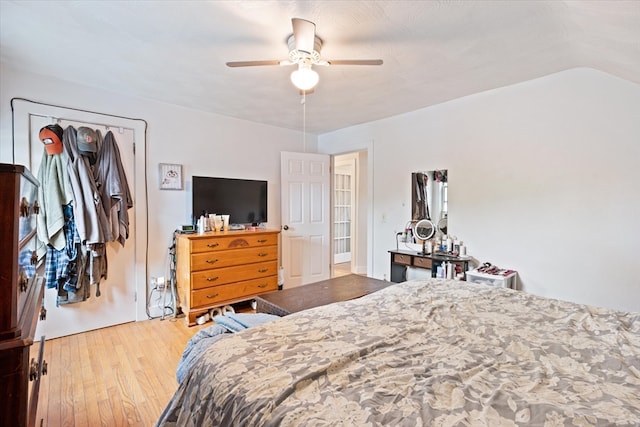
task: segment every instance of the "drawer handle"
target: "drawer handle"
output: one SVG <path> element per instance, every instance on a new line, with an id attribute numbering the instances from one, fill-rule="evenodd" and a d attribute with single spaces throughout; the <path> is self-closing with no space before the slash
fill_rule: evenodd
<path id="1" fill-rule="evenodd" d="M 211 264 L 218 262 L 218 259 L 214 259 L 212 260 L 208 259 L 204 262 Z"/>
<path id="2" fill-rule="evenodd" d="M 268 255 L 268 253 L 259 253 L 258 256 L 260 257 L 264 257 Z"/>
<path id="3" fill-rule="evenodd" d="M 28 278 L 25 272 L 21 270 L 19 276 L 18 284 L 19 286 L 19 290 L 22 292 L 26 292 L 26 291 L 28 287 Z"/>
<path id="4" fill-rule="evenodd" d="M 42 360 L 41 367 L 36 361 L 34 357 L 31 360 L 29 371 L 29 380 L 32 381 L 37 380 L 40 375 L 47 375 L 48 371 L 48 364 L 46 360 Z"/>
<path id="5" fill-rule="evenodd" d="M 207 277 L 206 280 L 212 282 L 210 281 L 214 281 L 218 279 L 220 277 L 216 276 L 214 277 Z"/>
<path id="6" fill-rule="evenodd" d="M 206 295 L 206 298 L 211 299 L 218 297 L 219 294 L 217 293 L 215 293 L 211 295 Z"/>
<path id="7" fill-rule="evenodd" d="M 260 273 L 264 273 L 270 270 L 267 268 L 262 268 L 264 269 L 259 269 L 258 272 Z"/>
<path id="8" fill-rule="evenodd" d="M 31 208 L 26 198 L 24 196 L 21 200 L 19 209 L 21 218 L 22 217 L 29 217 Z"/>
<path id="9" fill-rule="evenodd" d="M 267 239 L 260 239 L 256 242 L 260 243 L 264 243 L 267 242 Z"/>
<path id="10" fill-rule="evenodd" d="M 38 376 L 38 365 L 34 357 L 33 359 L 32 357 L 29 370 L 29 380 L 32 381 L 36 380 Z"/>
<path id="11" fill-rule="evenodd" d="M 210 243 L 206 245 L 208 246 L 206 247 L 214 248 L 220 245 L 218 244 L 220 243 Z"/>
<path id="12" fill-rule="evenodd" d="M 259 284 L 258 287 L 261 288 L 265 288 L 269 285 L 267 284 Z"/>

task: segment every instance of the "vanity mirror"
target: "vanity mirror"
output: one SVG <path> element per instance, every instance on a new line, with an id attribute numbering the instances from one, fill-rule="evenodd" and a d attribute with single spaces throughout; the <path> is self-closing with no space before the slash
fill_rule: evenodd
<path id="1" fill-rule="evenodd" d="M 419 239 L 423 240 L 427 240 L 433 237 L 435 233 L 436 228 L 431 220 L 427 219 L 421 219 L 416 222 L 413 228 L 413 232 L 415 236 Z"/>
<path id="2" fill-rule="evenodd" d="M 416 172 L 412 173 L 412 222 L 417 225 L 420 220 L 429 220 L 431 224 L 429 227 L 426 222 L 421 222 L 422 228 L 432 228 L 433 232 L 428 238 L 432 238 L 436 230 L 443 234 L 448 234 L 448 172 L 445 168 L 444 170 L 439 170 Z"/>

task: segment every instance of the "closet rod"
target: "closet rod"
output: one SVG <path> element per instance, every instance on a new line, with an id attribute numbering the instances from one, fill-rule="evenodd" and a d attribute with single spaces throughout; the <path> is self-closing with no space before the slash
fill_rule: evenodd
<path id="1" fill-rule="evenodd" d="M 11 106 L 13 112 L 13 103 L 15 100 L 33 103 L 34 104 L 42 105 L 56 108 L 60 108 L 69 110 L 82 112 L 94 114 L 111 117 L 131 120 L 144 122 L 145 126 L 148 125 L 147 121 L 144 119 L 137 118 L 111 114 L 105 113 L 89 110 L 70 107 L 31 100 L 26 98 L 19 97 L 15 97 L 10 100 Z"/>
<path id="2" fill-rule="evenodd" d="M 120 129 L 132 131 L 135 131 L 135 129 L 129 127 L 121 126 L 110 124 L 98 123 L 93 121 L 85 121 L 90 124 L 107 128 L 107 130 L 114 129 Z M 29 113 L 30 115 L 38 117 L 46 118 L 50 118 L 54 120 L 61 121 L 86 122 L 83 120 L 71 119 L 71 118 L 59 117 L 48 115 L 32 113 Z"/>
<path id="3" fill-rule="evenodd" d="M 13 97 L 10 101 L 11 112 L 12 138 L 12 160 L 15 164 L 15 120 L 14 101 L 22 101 L 34 104 L 76 111 L 111 117 L 125 119 L 129 120 L 140 121 L 144 123 L 144 137 L 146 143 L 146 135 L 148 127 L 148 122 L 144 119 L 130 117 L 105 113 L 94 111 L 76 108 L 36 101 L 20 97 Z M 145 154 L 145 169 L 146 167 L 146 152 Z M 49 117 L 48 115 L 43 117 Z"/>

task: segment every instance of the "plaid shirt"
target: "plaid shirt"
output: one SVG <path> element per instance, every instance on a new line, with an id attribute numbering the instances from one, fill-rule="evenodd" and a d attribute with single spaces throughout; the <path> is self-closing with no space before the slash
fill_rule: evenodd
<path id="1" fill-rule="evenodd" d="M 47 249 L 45 263 L 45 270 L 44 275 L 47 288 L 58 288 L 59 284 L 65 290 L 71 292 L 75 292 L 78 279 L 77 265 L 77 258 L 78 252 L 76 243 L 79 243 L 79 237 L 75 226 L 75 222 L 73 216 L 73 208 L 71 203 L 63 207 L 65 219 L 65 223 L 64 227 L 66 243 L 65 248 L 59 251 L 54 248 L 50 245 L 47 245 Z"/>

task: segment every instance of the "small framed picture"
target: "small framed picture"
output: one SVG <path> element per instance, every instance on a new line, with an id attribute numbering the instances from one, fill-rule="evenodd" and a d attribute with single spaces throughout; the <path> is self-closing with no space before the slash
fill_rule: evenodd
<path id="1" fill-rule="evenodd" d="M 159 163 L 159 174 L 160 190 L 182 190 L 182 165 L 178 164 L 171 164 Z"/>

